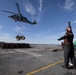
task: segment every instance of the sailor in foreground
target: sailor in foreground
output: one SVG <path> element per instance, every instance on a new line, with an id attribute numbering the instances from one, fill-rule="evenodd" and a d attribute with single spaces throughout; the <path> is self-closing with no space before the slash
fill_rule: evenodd
<path id="1" fill-rule="evenodd" d="M 64 40 L 64 65 L 62 65 L 63 68 L 67 68 L 68 69 L 72 68 L 76 69 L 76 62 L 74 54 L 74 50 L 73 41 L 74 35 L 72 31 L 72 29 L 69 21 L 68 24 L 68 28 L 66 28 L 66 32 L 65 35 L 58 39 L 58 41 L 63 40 Z M 70 59 L 73 65 L 74 66 L 69 66 L 69 59 Z"/>

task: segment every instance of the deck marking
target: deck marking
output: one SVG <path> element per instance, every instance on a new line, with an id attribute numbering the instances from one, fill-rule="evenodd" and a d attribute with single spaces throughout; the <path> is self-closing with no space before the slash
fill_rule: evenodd
<path id="1" fill-rule="evenodd" d="M 37 53 L 31 52 L 26 52 L 27 54 L 38 57 L 42 55 Z"/>
<path id="2" fill-rule="evenodd" d="M 65 60 L 60 60 L 62 61 L 59 61 L 49 65 L 39 69 L 31 72 L 25 75 L 31 75 L 43 70 L 44 70 L 50 67 L 54 66 L 63 62 Z"/>

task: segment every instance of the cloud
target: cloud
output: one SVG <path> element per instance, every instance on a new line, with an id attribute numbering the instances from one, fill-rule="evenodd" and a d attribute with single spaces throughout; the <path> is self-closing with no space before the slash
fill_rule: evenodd
<path id="1" fill-rule="evenodd" d="M 2 25 L 0 25 L 0 29 L 2 29 Z"/>
<path id="2" fill-rule="evenodd" d="M 29 0 L 25 0 L 23 1 L 21 0 L 20 2 L 24 7 L 27 12 L 31 15 L 35 15 L 36 12 L 34 7 L 33 6 L 30 2 Z"/>
<path id="3" fill-rule="evenodd" d="M 66 32 L 61 32 L 59 33 L 55 33 L 57 34 L 45 36 L 45 39 L 53 39 L 54 41 L 54 39 L 58 40 L 56 39 L 66 34 L 64 33 Z"/>
<path id="4" fill-rule="evenodd" d="M 40 4 L 39 8 L 39 12 L 43 11 L 42 10 L 42 6 L 43 0 L 39 0 L 39 6 Z"/>
<path id="5" fill-rule="evenodd" d="M 27 11 L 31 16 L 32 21 L 33 20 L 37 20 L 37 22 L 40 22 L 41 20 L 41 15 L 43 3 L 43 0 L 38 0 L 37 4 L 38 2 L 39 4 L 38 5 L 40 6 L 36 7 L 33 5 L 32 4 L 30 1 L 31 0 L 19 0 L 20 2 L 18 3 L 22 4 L 25 9 L 25 11 Z M 35 10 L 35 8 L 36 8 L 36 9 Z"/>
<path id="6" fill-rule="evenodd" d="M 26 26 L 18 27 L 20 26 L 16 26 L 14 29 L 14 31 L 21 33 L 19 34 L 24 34 L 23 30 L 24 30 L 28 29 L 24 27 Z"/>
<path id="7" fill-rule="evenodd" d="M 55 35 L 50 35 L 45 37 L 47 39 L 55 38 L 57 36 Z"/>
<path id="8" fill-rule="evenodd" d="M 17 31 L 21 30 L 21 27 L 17 26 L 16 26 L 14 30 L 15 31 L 19 32 Z"/>
<path id="9" fill-rule="evenodd" d="M 35 34 L 36 37 L 41 37 L 43 34 L 43 32 Z"/>
<path id="10" fill-rule="evenodd" d="M 4 35 L 3 33 L 3 38 L 7 38 L 6 39 L 10 38 L 10 35 L 5 33 Z"/>
<path id="11" fill-rule="evenodd" d="M 7 33 L 5 33 L 1 36 L 0 37 L 0 41 L 10 41 L 11 36 Z"/>
<path id="12" fill-rule="evenodd" d="M 73 20 L 73 24 L 75 24 L 76 23 L 76 19 L 74 22 Z"/>
<path id="13" fill-rule="evenodd" d="M 35 10 L 31 3 L 28 1 L 30 0 L 28 0 L 25 5 L 25 7 L 26 11 L 32 15 L 35 15 Z"/>
<path id="14" fill-rule="evenodd" d="M 17 32 L 21 30 L 25 30 L 28 29 L 24 27 L 26 26 L 18 27 L 20 26 L 16 26 L 14 29 L 14 31 L 18 31 Z"/>
<path id="15" fill-rule="evenodd" d="M 64 8 L 65 10 L 72 11 L 74 7 L 75 4 L 73 0 L 66 0 Z"/>
<path id="16" fill-rule="evenodd" d="M 50 30 L 47 30 L 48 33 L 50 33 Z"/>

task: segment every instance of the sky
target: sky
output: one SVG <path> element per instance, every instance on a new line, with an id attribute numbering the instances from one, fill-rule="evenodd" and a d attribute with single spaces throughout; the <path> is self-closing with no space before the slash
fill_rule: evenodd
<path id="1" fill-rule="evenodd" d="M 23 43 L 40 44 L 59 44 L 63 41 L 58 41 L 57 39 L 64 35 L 65 35 L 65 30 L 68 26 L 68 21 L 72 22 L 71 23 L 72 29 L 73 29 L 74 37 L 74 42 L 76 39 L 76 0 L 0 0 L 0 10 L 4 10 L 13 12 L 18 13 L 18 11 L 15 3 L 17 2 L 19 4 L 20 10 L 24 17 L 25 16 L 29 21 L 34 22 L 32 21 L 37 20 L 37 24 L 36 25 L 32 25 L 27 23 L 21 22 L 16 22 L 10 18 L 8 18 L 8 16 L 13 15 L 13 14 L 0 11 L 0 41 L 7 42 L 12 42 Z M 17 41 L 15 37 L 18 35 L 24 35 L 26 37 L 25 40 L 23 40 Z"/>

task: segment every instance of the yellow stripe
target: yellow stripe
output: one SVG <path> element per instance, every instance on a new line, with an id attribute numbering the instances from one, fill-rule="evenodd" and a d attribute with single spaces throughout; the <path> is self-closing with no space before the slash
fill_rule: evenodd
<path id="1" fill-rule="evenodd" d="M 59 61 L 49 65 L 39 69 L 34 71 L 27 74 L 25 75 L 31 75 L 43 70 L 44 70 L 48 68 L 61 63 L 65 61 L 64 60 L 60 60 L 62 61 Z M 75 55 L 76 57 L 76 54 Z"/>
<path id="2" fill-rule="evenodd" d="M 53 66 L 58 64 L 64 61 L 65 60 L 60 60 L 62 61 L 59 61 L 49 65 L 39 69 L 34 71 L 27 74 L 25 75 L 31 75 L 38 72 L 46 69 Z"/>

